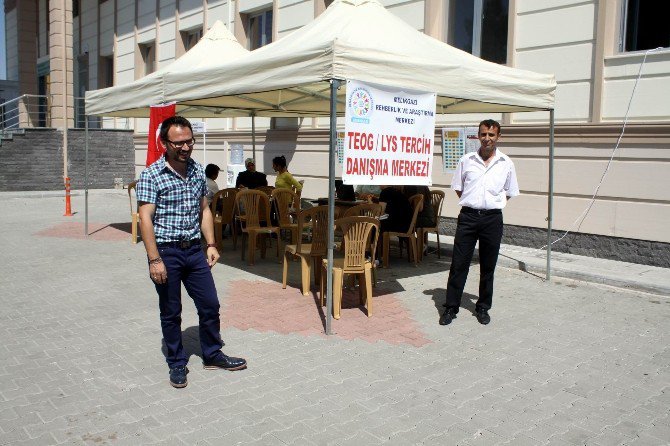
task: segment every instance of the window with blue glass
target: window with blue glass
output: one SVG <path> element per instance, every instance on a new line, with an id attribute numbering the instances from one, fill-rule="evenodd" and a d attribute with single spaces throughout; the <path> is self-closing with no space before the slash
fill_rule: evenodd
<path id="1" fill-rule="evenodd" d="M 447 43 L 455 47 L 488 61 L 502 64 L 506 64 L 507 51 L 509 0 L 452 0 L 449 4 L 447 25 Z"/>

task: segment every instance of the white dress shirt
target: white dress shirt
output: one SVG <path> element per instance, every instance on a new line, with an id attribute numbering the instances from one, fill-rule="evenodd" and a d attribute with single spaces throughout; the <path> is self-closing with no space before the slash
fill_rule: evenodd
<path id="1" fill-rule="evenodd" d="M 209 178 L 206 178 L 206 179 L 208 190 L 206 197 L 209 203 L 211 203 L 213 199 L 213 197 L 219 190 L 218 184 L 213 180 Z"/>
<path id="2" fill-rule="evenodd" d="M 520 194 L 513 162 L 504 154 L 497 149 L 489 165 L 485 166 L 484 162 L 478 152 L 472 152 L 465 155 L 460 159 L 451 184 L 452 189 L 462 192 L 459 205 L 476 209 L 504 209 L 508 197 L 513 197 Z"/>

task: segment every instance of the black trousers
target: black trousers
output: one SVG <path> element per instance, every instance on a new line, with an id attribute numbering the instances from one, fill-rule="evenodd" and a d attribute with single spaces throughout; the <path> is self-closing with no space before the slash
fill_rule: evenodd
<path id="1" fill-rule="evenodd" d="M 458 311 L 477 240 L 479 243 L 480 274 L 479 293 L 477 308 L 489 310 L 492 305 L 494 273 L 499 251 L 503 230 L 503 220 L 501 212 L 491 211 L 478 212 L 464 207 L 458 217 L 452 258 L 447 287 L 446 300 L 446 307 Z"/>
<path id="2" fill-rule="evenodd" d="M 215 361 L 222 357 L 221 349 L 223 345 L 220 335 L 220 306 L 217 293 L 211 271 L 199 242 L 189 248 L 183 249 L 176 247 L 163 247 L 159 245 L 158 249 L 167 270 L 167 284 L 154 284 L 159 296 L 160 319 L 163 336 L 167 351 L 166 360 L 170 368 L 177 366 L 185 366 L 189 359 L 183 347 L 182 340 L 181 322 L 182 304 L 181 300 L 182 282 L 196 306 L 199 319 L 199 335 L 203 361 Z"/>

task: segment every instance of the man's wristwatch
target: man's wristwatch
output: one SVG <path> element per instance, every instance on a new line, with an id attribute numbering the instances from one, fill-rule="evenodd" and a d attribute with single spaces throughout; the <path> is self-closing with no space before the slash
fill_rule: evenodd
<path id="1" fill-rule="evenodd" d="M 215 243 L 207 243 L 207 245 L 206 245 L 208 248 L 213 247 L 217 247 L 217 244 Z"/>

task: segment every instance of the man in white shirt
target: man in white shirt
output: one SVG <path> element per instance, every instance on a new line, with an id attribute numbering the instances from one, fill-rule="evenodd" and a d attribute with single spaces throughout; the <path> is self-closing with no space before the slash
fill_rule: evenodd
<path id="1" fill-rule="evenodd" d="M 500 124 L 493 120 L 485 120 L 480 123 L 478 136 L 481 145 L 478 151 L 466 154 L 460 160 L 452 180 L 451 186 L 459 197 L 462 208 L 458 218 L 446 296 L 446 309 L 438 322 L 442 325 L 449 325 L 457 315 L 476 243 L 479 240 L 480 273 L 479 294 L 475 314 L 479 322 L 484 325 L 490 322 L 489 311 L 492 305 L 494 272 L 497 261 L 503 230 L 502 210 L 509 198 L 519 195 L 519 190 L 514 165 L 510 159 L 495 147 L 500 136 Z"/>

